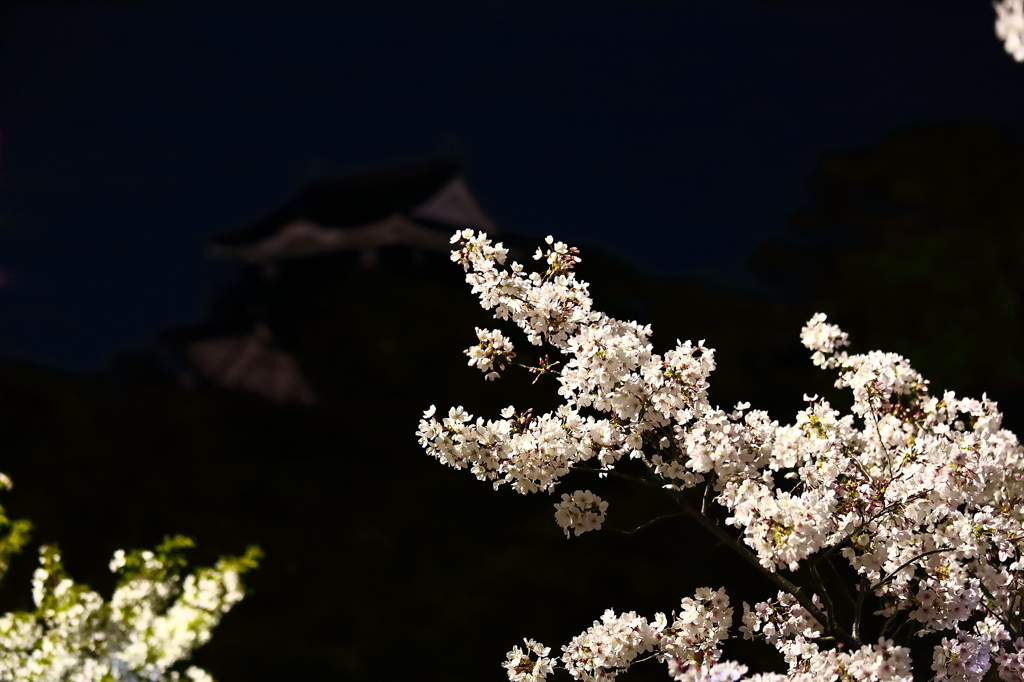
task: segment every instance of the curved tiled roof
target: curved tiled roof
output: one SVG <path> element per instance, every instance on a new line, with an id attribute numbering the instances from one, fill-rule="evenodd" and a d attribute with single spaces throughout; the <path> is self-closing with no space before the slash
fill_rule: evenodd
<path id="1" fill-rule="evenodd" d="M 274 235 L 286 225 L 296 220 L 337 228 L 354 227 L 376 222 L 396 213 L 408 213 L 431 198 L 458 175 L 457 165 L 450 162 L 434 162 L 406 166 L 309 184 L 298 195 L 260 219 L 212 239 L 208 244 L 212 247 L 231 248 L 253 244 Z"/>

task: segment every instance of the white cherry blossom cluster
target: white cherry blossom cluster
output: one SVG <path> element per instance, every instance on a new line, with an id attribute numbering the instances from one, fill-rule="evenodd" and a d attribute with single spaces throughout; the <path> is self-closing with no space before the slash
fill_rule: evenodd
<path id="1" fill-rule="evenodd" d="M 588 682 L 608 682 L 627 669 L 645 654 L 667 663 L 670 673 L 677 679 L 685 679 L 689 671 L 716 666 L 721 654 L 720 643 L 727 638 L 733 614 L 724 588 L 714 592 L 709 588 L 700 588 L 693 598 L 682 599 L 679 613 L 673 613 L 671 619 L 663 613 L 657 613 L 651 622 L 633 612 L 617 615 L 610 609 L 588 629 L 563 647 L 562 665 L 574 678 Z M 543 680 L 543 675 L 535 674 L 523 680 Z M 549 660 L 546 672 L 552 667 Z"/>
<path id="2" fill-rule="evenodd" d="M 997 15 L 995 30 L 999 39 L 1003 41 L 1005 50 L 1018 62 L 1024 62 L 1024 0 L 1002 0 L 993 4 Z"/>
<path id="3" fill-rule="evenodd" d="M 627 669 L 639 655 L 650 652 L 656 641 L 656 628 L 645 619 L 632 612 L 623 613 L 617 616 L 610 608 L 588 630 L 573 638 L 571 642 L 563 647 L 562 663 L 574 678 L 588 682 L 606 682 L 615 678 L 619 671 Z"/>
<path id="4" fill-rule="evenodd" d="M 469 366 L 475 366 L 485 373 L 486 380 L 494 380 L 500 377 L 498 370 L 505 370 L 506 362 L 515 357 L 514 346 L 499 330 L 489 330 L 478 328 L 476 330 L 479 343 L 464 352 L 469 358 Z"/>
<path id="5" fill-rule="evenodd" d="M 109 567 L 120 576 L 117 588 L 109 602 L 86 587 L 75 583 L 65 572 L 57 548 L 44 546 L 40 549 L 40 565 L 33 574 L 32 591 L 36 611 L 16 612 L 0 615 L 0 679 L 21 682 L 138 682 L 145 680 L 152 682 L 214 682 L 208 672 L 194 666 L 178 670 L 197 647 L 207 642 L 222 616 L 244 597 L 240 575 L 255 566 L 260 551 L 252 547 L 243 557 L 222 559 L 212 568 L 203 568 L 181 579 L 181 568 L 185 565 L 180 551 L 192 545 L 186 537 L 167 538 L 157 551 L 117 552 Z"/>
<path id="6" fill-rule="evenodd" d="M 1004 652 L 998 655 L 998 662 L 999 666 L 998 670 L 1000 678 L 1004 680 L 1020 679 L 1024 679 L 1024 639 L 1018 639 L 1015 643 L 1014 647 L 1016 651 L 1012 653 L 1008 652 Z"/>
<path id="7" fill-rule="evenodd" d="M 675 669 L 682 671 L 690 667 L 698 667 L 716 664 L 721 656 L 720 645 L 727 638 L 732 623 L 733 611 L 724 588 L 713 590 L 705 587 L 697 590 L 693 598 L 683 598 L 679 613 L 672 613 L 673 619 L 670 624 L 664 615 L 659 613 L 655 616 L 656 645 L 668 662 L 670 674 Z"/>
<path id="8" fill-rule="evenodd" d="M 948 680 L 964 680 L 968 682 L 980 682 L 991 667 L 990 653 L 991 649 L 989 642 L 984 638 L 960 630 L 954 639 L 943 638 L 941 644 L 934 649 L 932 668 L 935 672 L 935 682 L 942 682 Z"/>
<path id="9" fill-rule="evenodd" d="M 433 407 L 425 412 L 418 433 L 421 442 L 436 458 L 457 469 L 468 468 L 479 479 L 493 482 L 495 488 L 508 483 L 519 493 L 551 491 L 561 477 L 568 473 L 572 464 L 594 459 L 604 466 L 611 465 L 623 455 L 628 446 L 620 430 L 609 420 L 581 416 L 577 411 L 567 408 L 537 417 L 528 410 L 520 414 L 511 406 L 501 412 L 501 419 L 485 422 L 481 417 L 475 420 L 461 407 L 451 408 L 447 416 L 438 421 Z"/>
<path id="10" fill-rule="evenodd" d="M 777 598 L 758 603 L 752 608 L 744 602 L 743 625 L 740 629 L 745 639 L 762 638 L 782 653 L 790 667 L 798 669 L 820 652 L 816 640 L 822 636 L 823 627 L 792 595 L 785 592 L 779 592 Z M 822 606 L 816 595 L 812 602 L 821 610 Z"/>
<path id="11" fill-rule="evenodd" d="M 590 530 L 599 530 L 605 518 L 604 512 L 608 509 L 608 503 L 588 490 L 583 491 L 578 490 L 571 494 L 563 494 L 561 502 L 554 505 L 556 509 L 555 517 L 557 522 L 563 529 L 568 537 L 571 529 L 577 536 Z"/>
<path id="12" fill-rule="evenodd" d="M 523 639 L 526 646 L 525 651 L 516 645 L 507 655 L 507 659 L 503 666 L 507 671 L 510 679 L 514 682 L 528 682 L 543 679 L 554 670 L 552 660 L 549 656 L 550 647 L 545 647 L 531 639 Z"/>
<path id="13" fill-rule="evenodd" d="M 790 671 L 749 677 L 763 681 L 862 680 L 910 682 L 912 675 L 907 643 L 912 635 L 934 638 L 931 674 L 936 680 L 974 681 L 997 675 L 1007 682 L 1020 682 L 1024 642 L 1024 451 L 1014 434 L 1000 427 L 1002 416 L 993 400 L 931 394 L 927 383 L 901 355 L 879 352 L 849 354 L 847 335 L 817 313 L 800 333 L 815 365 L 837 372 L 836 386 L 852 392 L 853 408 L 846 415 L 814 395 L 790 424 L 781 424 L 743 402 L 728 413 L 708 403 L 708 379 L 715 366 L 713 349 L 681 341 L 662 355 L 653 351 L 650 326 L 614 319 L 593 308 L 586 283 L 575 279 L 576 250 L 550 238 L 537 255 L 547 270 L 528 273 L 518 262 L 504 268 L 507 251 L 483 235 L 464 230 L 453 237 L 453 260 L 462 264 L 483 306 L 521 329 L 532 344 L 549 344 L 561 361 L 544 361 L 532 371 L 556 376 L 562 406 L 543 416 L 508 406 L 496 420 L 474 419 L 460 407 L 439 418 L 431 407 L 417 431 L 425 451 L 452 467 L 469 469 L 480 479 L 526 492 L 554 492 L 563 477 L 576 472 L 624 478 L 661 491 L 677 511 L 654 520 L 686 515 L 780 589 L 778 597 L 744 609 L 743 636 L 762 639 L 783 653 Z M 606 680 L 640 660 L 661 659 L 675 680 L 748 679 L 746 667 L 720 658 L 732 612 L 723 591 L 719 600 L 701 598 L 707 613 L 684 606 L 682 625 L 611 612 L 564 648 L 560 666 L 548 657 L 548 647 L 532 641 L 510 653 L 506 667 L 512 680 L 539 680 L 558 666 L 581 680 Z M 606 503 L 589 490 L 575 491 L 556 504 L 556 519 L 567 535 L 598 528 L 605 522 Z M 478 331 L 479 351 L 470 360 L 488 373 L 512 347 L 503 333 Z M 825 588 L 852 576 L 856 582 L 845 592 Z"/>

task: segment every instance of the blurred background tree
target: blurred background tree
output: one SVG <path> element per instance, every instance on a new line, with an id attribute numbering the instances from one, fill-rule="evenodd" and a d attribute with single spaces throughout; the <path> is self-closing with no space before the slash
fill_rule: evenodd
<path id="1" fill-rule="evenodd" d="M 780 286 L 806 310 L 819 309 L 833 315 L 861 348 L 882 348 L 906 355 L 937 389 L 979 395 L 984 392 L 1015 400 L 1024 386 L 1024 331 L 1021 298 L 1024 287 L 1024 148 L 998 129 L 974 125 L 906 130 L 872 149 L 833 154 L 823 159 L 811 181 L 813 203 L 792 220 L 792 230 L 761 248 L 753 260 L 754 268 Z"/>

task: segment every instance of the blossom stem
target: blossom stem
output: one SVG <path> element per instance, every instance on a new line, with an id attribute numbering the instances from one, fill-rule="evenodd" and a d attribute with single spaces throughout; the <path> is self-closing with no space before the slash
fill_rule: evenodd
<path id="1" fill-rule="evenodd" d="M 809 570 L 816 587 L 822 595 L 826 606 L 826 613 L 828 621 L 827 626 L 831 632 L 835 626 L 835 619 L 834 606 L 832 601 L 821 577 L 815 565 L 810 563 Z"/>
<path id="2" fill-rule="evenodd" d="M 827 562 L 832 572 L 836 579 L 836 581 L 847 600 L 852 606 L 856 604 L 856 599 L 850 591 L 849 587 L 832 561 L 830 557 Z"/>
<path id="3" fill-rule="evenodd" d="M 888 449 L 885 444 L 883 437 L 880 430 L 880 421 L 873 403 L 869 403 L 869 404 L 874 422 L 876 434 L 879 440 L 879 444 L 885 455 L 886 462 L 889 476 L 889 480 L 883 488 L 883 491 L 891 483 L 894 477 L 893 474 L 891 456 Z"/>
<path id="4" fill-rule="evenodd" d="M 982 605 L 988 613 L 1000 621 L 1007 629 L 1015 640 L 1020 636 L 1018 629 L 1014 627 L 1003 618 L 986 603 L 982 601 Z M 995 603 L 995 600 L 993 596 L 982 582 L 979 586 L 988 599 Z"/>
<path id="5" fill-rule="evenodd" d="M 858 589 L 858 593 L 855 608 L 854 621 L 852 629 L 853 629 L 855 641 L 859 645 L 862 638 L 862 616 L 865 594 L 868 590 L 868 585 L 866 577 L 862 577 Z"/>
<path id="6" fill-rule="evenodd" d="M 684 512 L 682 513 L 668 514 L 660 516 L 650 520 L 631 530 L 627 531 L 612 529 L 616 533 L 624 535 L 632 535 L 661 521 L 666 519 L 689 516 Z"/>
<path id="7" fill-rule="evenodd" d="M 912 558 L 890 573 L 884 578 L 877 583 L 868 588 L 872 592 L 878 588 L 890 582 L 896 575 L 916 561 L 927 556 L 935 554 L 954 550 L 954 548 L 941 548 L 925 552 Z"/>
<path id="8" fill-rule="evenodd" d="M 713 481 L 709 478 L 705 485 L 705 489 L 702 501 L 701 514 L 706 517 L 707 515 L 708 504 L 712 497 Z"/>
<path id="9" fill-rule="evenodd" d="M 740 557 L 753 566 L 764 576 L 782 590 L 790 594 L 821 624 L 827 624 L 831 621 L 814 603 L 801 588 L 787 579 L 776 571 L 770 571 L 762 565 L 756 555 L 743 545 L 740 539 L 734 538 L 720 526 L 696 509 L 681 495 L 675 495 L 675 500 L 686 512 L 724 544 L 732 548 Z M 850 646 L 859 645 L 859 641 L 836 625 L 825 625 L 837 639 Z"/>
<path id="10" fill-rule="evenodd" d="M 889 632 L 889 630 L 898 617 L 905 614 L 905 611 L 898 610 L 894 613 L 888 618 L 881 629 L 880 636 L 883 637 Z"/>
<path id="11" fill-rule="evenodd" d="M 842 548 L 851 539 L 885 514 L 920 498 L 927 497 L 927 493 L 919 492 L 911 496 L 905 500 L 899 500 L 885 507 L 866 521 L 862 523 L 825 551 L 810 561 L 815 566 L 825 560 L 829 559 L 831 555 Z"/>
<path id="12" fill-rule="evenodd" d="M 742 544 L 741 540 L 733 537 L 704 513 L 694 507 L 677 491 L 671 497 L 684 510 L 684 514 L 692 517 L 724 544 L 730 547 L 748 563 L 755 567 L 759 572 L 781 589 L 793 595 L 798 601 L 819 623 L 824 624 L 837 639 L 850 646 L 856 645 L 860 642 L 843 630 L 827 615 L 818 608 L 802 589 L 777 572 L 767 570 L 754 553 Z M 586 471 L 592 473 L 613 475 L 649 487 L 658 487 L 642 478 L 612 470 L 587 467 L 573 467 L 572 471 Z"/>
<path id="13" fill-rule="evenodd" d="M 569 469 L 573 472 L 583 472 L 592 473 L 600 475 L 608 475 L 626 480 L 655 489 L 662 490 L 661 486 L 652 483 L 642 478 L 620 472 L 614 469 L 601 469 L 585 466 L 574 466 Z"/>

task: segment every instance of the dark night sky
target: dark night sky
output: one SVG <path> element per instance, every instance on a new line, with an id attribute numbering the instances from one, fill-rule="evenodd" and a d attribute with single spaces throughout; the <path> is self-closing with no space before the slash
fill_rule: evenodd
<path id="1" fill-rule="evenodd" d="M 203 256 L 203 239 L 268 210 L 315 172 L 355 170 L 427 155 L 455 146 L 465 157 L 470 182 L 498 222 L 516 231 L 611 246 L 634 263 L 665 273 L 710 268 L 732 273 L 758 240 L 784 227 L 788 213 L 801 205 L 803 180 L 823 153 L 872 144 L 907 126 L 964 122 L 994 123 L 1024 140 L 1024 68 L 1004 53 L 992 30 L 994 14 L 988 1 L 586 0 L 372 0 L 364 2 L 309 0 L 60 2 L 6 2 L 0 12 L 0 218 L 0 267 L 14 276 L 0 292 L 0 353 L 77 370 L 97 368 L 116 350 L 144 346 L 158 329 L 198 319 L 223 269 Z"/>

